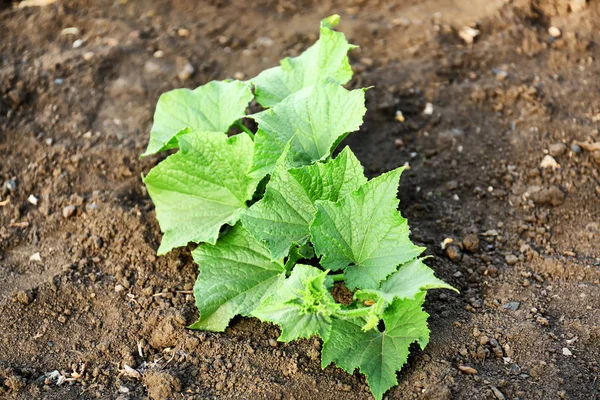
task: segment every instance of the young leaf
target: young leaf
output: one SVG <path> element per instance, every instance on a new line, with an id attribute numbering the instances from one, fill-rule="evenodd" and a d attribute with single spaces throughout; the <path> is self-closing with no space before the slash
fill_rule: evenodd
<path id="1" fill-rule="evenodd" d="M 356 300 L 375 300 L 382 298 L 389 303 L 396 299 L 413 299 L 419 292 L 436 288 L 443 288 L 457 291 L 455 288 L 434 276 L 434 271 L 423 263 L 423 259 L 415 259 L 399 267 L 398 271 L 389 276 L 381 285 L 379 289 L 372 289 L 360 290 L 355 293 Z"/>
<path id="2" fill-rule="evenodd" d="M 273 263 L 269 257 L 268 250 L 252 237 L 239 223 L 217 241 L 216 245 L 204 244 L 195 249 L 192 253 L 194 259 L 199 266 L 199 274 L 194 289 L 194 293 L 197 307 L 200 313 L 200 318 L 189 328 L 215 331 L 224 331 L 233 317 L 237 315 L 249 316 L 252 311 L 281 284 L 285 277 L 285 269 L 282 260 Z"/>
<path id="3" fill-rule="evenodd" d="M 373 179 L 354 192 L 348 194 L 336 203 L 329 201 L 316 201 L 318 211 L 310 229 L 316 254 L 322 256 L 321 263 L 324 268 L 333 270 L 344 269 L 345 280 L 348 288 L 377 289 L 381 281 L 396 270 L 397 266 L 418 256 L 424 249 L 413 245 L 409 238 L 409 230 L 408 223 L 397 210 L 399 201 L 396 197 L 400 175 L 403 169 L 399 168 Z"/>
<path id="4" fill-rule="evenodd" d="M 241 219 L 244 227 L 256 237 L 264 240 L 271 253 L 271 259 L 278 259 L 287 256 L 290 246 L 295 243 L 300 245 L 305 244 L 310 234 L 309 227 L 317 211 L 313 203 L 317 200 L 325 200 L 336 201 L 348 193 L 353 191 L 366 182 L 361 164 L 356 158 L 349 148 L 345 148 L 335 159 L 330 161 L 288 170 L 284 168 L 277 167 L 267 187 L 265 197 L 242 214 Z"/>
<path id="5" fill-rule="evenodd" d="M 251 81 L 255 86 L 256 101 L 264 107 L 272 107 L 293 93 L 322 80 L 329 79 L 338 84 L 346 84 L 352 77 L 353 73 L 349 63 L 347 53 L 356 46 L 348 44 L 344 34 L 331 30 L 339 23 L 339 16 L 333 15 L 321 21 L 320 39 L 299 57 L 282 59 L 279 66 L 265 70 Z"/>
<path id="6" fill-rule="evenodd" d="M 242 210 L 246 209 L 246 201 L 251 199 L 259 179 L 248 176 L 246 172 L 251 162 L 253 150 L 253 142 L 245 133 L 228 138 L 225 133 L 213 132 L 196 132 L 187 134 L 179 138 L 180 151 L 168 157 L 149 172 L 143 180 L 156 207 L 157 218 L 164 234 L 157 254 L 162 255 L 176 247 L 186 245 L 190 242 L 206 242 L 215 243 L 222 225 L 227 224 L 233 225 L 237 221 Z"/>
<path id="7" fill-rule="evenodd" d="M 236 121 L 245 116 L 246 107 L 253 97 L 252 91 L 247 83 L 238 81 L 212 81 L 193 90 L 183 88 L 170 91 L 163 94 L 159 98 L 154 117 L 154 123 L 151 130 L 150 139 L 146 152 L 142 156 L 150 155 L 167 149 L 176 148 L 178 144 L 177 137 L 193 131 L 227 132 L 228 128 Z"/>
<path id="8" fill-rule="evenodd" d="M 364 89 L 349 91 L 336 84 L 323 82 L 303 89 L 288 97 L 271 109 L 250 116 L 260 125 L 255 138 L 255 151 L 251 173 L 261 176 L 272 172 L 276 163 L 289 143 L 290 149 L 286 153 L 290 165 L 296 167 L 311 164 L 329 157 L 334 148 L 347 133 L 357 130 L 362 123 L 362 118 L 366 111 Z"/>
<path id="9" fill-rule="evenodd" d="M 353 373 L 357 367 L 365 376 L 375 399 L 380 400 L 388 389 L 397 384 L 396 372 L 404 365 L 408 357 L 410 344 L 417 341 L 423 350 L 429 341 L 429 330 L 427 324 L 428 314 L 421 309 L 425 298 L 425 293 L 421 293 L 414 299 L 396 300 L 387 308 L 383 315 L 385 330 L 381 332 L 374 330 L 365 332 L 361 329 L 362 323 L 357 320 L 334 319 L 331 334 L 328 341 L 324 342 L 322 354 L 322 367 L 324 368 L 332 362 L 349 373 Z"/>
<path id="10" fill-rule="evenodd" d="M 335 301 L 329 292 L 333 285 L 333 281 L 327 277 L 327 271 L 322 271 L 312 266 L 297 264 L 294 268 L 290 277 L 283 282 L 280 287 L 257 308 L 251 314 L 264 321 L 269 321 L 280 325 L 281 329 L 280 341 L 286 342 L 303 337 L 308 338 L 317 333 L 324 340 L 328 339 L 331 329 L 332 319 L 331 317 L 340 306 Z"/>

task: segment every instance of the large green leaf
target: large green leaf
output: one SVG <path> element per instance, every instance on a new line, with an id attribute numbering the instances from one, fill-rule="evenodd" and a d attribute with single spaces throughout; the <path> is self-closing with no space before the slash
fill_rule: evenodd
<path id="1" fill-rule="evenodd" d="M 396 270 L 397 266 L 414 258 L 425 249 L 413 245 L 410 240 L 408 223 L 397 210 L 399 201 L 396 196 L 400 176 L 403 169 L 399 168 L 373 179 L 354 192 L 348 194 L 337 202 L 323 201 L 316 201 L 318 211 L 310 229 L 316 254 L 322 256 L 321 263 L 324 268 L 333 270 L 344 269 L 346 285 L 352 290 L 356 288 L 369 289 L 377 289 L 381 281 Z"/>
<path id="2" fill-rule="evenodd" d="M 320 38 L 317 42 L 298 57 L 282 59 L 279 66 L 267 69 L 251 80 L 255 87 L 256 101 L 264 107 L 272 107 L 293 93 L 322 80 L 328 79 L 338 84 L 346 84 L 352 77 L 353 73 L 347 57 L 348 51 L 356 47 L 348 43 L 343 33 L 336 32 L 331 29 L 339 23 L 339 16 L 335 15 L 321 21 Z"/>
<path id="3" fill-rule="evenodd" d="M 426 293 L 422 293 L 414 299 L 396 300 L 387 308 L 383 315 L 385 329 L 382 333 L 375 329 L 364 332 L 360 321 L 339 319 L 334 320 L 329 340 L 324 342 L 322 354 L 322 367 L 324 368 L 332 362 L 349 373 L 353 373 L 357 367 L 365 375 L 374 397 L 378 400 L 382 399 L 383 395 L 388 389 L 397 384 L 396 372 L 400 370 L 405 363 L 409 353 L 409 346 L 416 341 L 423 350 L 429 341 L 429 330 L 427 324 L 428 314 L 421 309 Z"/>
<path id="4" fill-rule="evenodd" d="M 275 262 L 270 261 L 268 250 L 252 237 L 239 223 L 217 241 L 216 245 L 204 244 L 195 249 L 192 254 L 194 259 L 199 265 L 199 274 L 194 289 L 194 293 L 197 307 L 200 313 L 199 319 L 189 328 L 214 331 L 223 331 L 235 315 L 249 316 L 252 311 L 279 286 L 285 277 L 285 270 L 282 260 Z"/>
<path id="5" fill-rule="evenodd" d="M 158 254 L 164 254 L 176 247 L 186 245 L 190 242 L 206 242 L 215 243 L 222 225 L 227 224 L 233 225 L 238 219 L 240 214 L 247 207 L 245 202 L 251 199 L 259 180 L 245 174 L 251 162 L 254 144 L 247 134 L 240 134 L 228 138 L 225 133 L 213 132 L 193 132 L 179 138 L 180 151 L 168 157 L 149 172 L 143 180 L 156 207 L 157 218 L 164 233 Z"/>
<path id="6" fill-rule="evenodd" d="M 159 98 L 154 116 L 154 122 L 151 130 L 150 139 L 147 150 L 142 156 L 150 155 L 166 149 L 176 148 L 178 144 L 177 137 L 193 131 L 227 132 L 228 128 L 236 121 L 245 116 L 245 111 L 253 96 L 250 86 L 246 82 L 234 81 L 212 81 L 193 90 L 183 88 L 170 91 L 163 94 Z"/>
<path id="7" fill-rule="evenodd" d="M 286 156 L 290 165 L 296 167 L 310 164 L 328 158 L 337 144 L 350 132 L 357 130 L 362 123 L 362 119 L 366 111 L 365 104 L 364 89 L 349 91 L 336 84 L 322 82 L 296 92 L 271 109 L 249 116 L 257 122 L 259 129 L 256 135 L 255 153 L 251 172 L 259 176 L 271 173 L 287 146 L 289 146 Z"/>
<path id="8" fill-rule="evenodd" d="M 283 282 L 280 287 L 257 308 L 251 314 L 264 321 L 273 322 L 281 326 L 281 334 L 278 340 L 286 342 L 300 338 L 308 338 L 316 334 L 326 341 L 331 331 L 332 315 L 341 307 L 335 301 L 329 292 L 333 285 L 332 279 L 327 276 L 327 271 L 322 271 L 312 266 L 297 264 L 294 268 L 290 277 Z"/>
<path id="9" fill-rule="evenodd" d="M 270 251 L 272 259 L 279 259 L 287 255 L 291 245 L 295 243 L 300 245 L 305 244 L 310 235 L 309 227 L 316 213 L 315 200 L 322 200 L 336 201 L 348 193 L 355 190 L 367 181 L 361 165 L 349 148 L 345 148 L 334 160 L 302 167 L 287 170 L 284 166 L 277 167 L 267 187 L 265 197 L 242 214 L 241 219 L 243 224 L 254 236 L 263 240 Z"/>
<path id="10" fill-rule="evenodd" d="M 395 299 L 411 299 L 421 292 L 429 289 L 442 288 L 453 290 L 458 292 L 455 288 L 443 281 L 435 277 L 433 270 L 423 263 L 423 259 L 415 259 L 403 265 L 383 282 L 379 289 L 370 289 L 360 290 L 355 293 L 355 298 L 359 300 L 377 300 L 381 298 L 390 303 Z"/>

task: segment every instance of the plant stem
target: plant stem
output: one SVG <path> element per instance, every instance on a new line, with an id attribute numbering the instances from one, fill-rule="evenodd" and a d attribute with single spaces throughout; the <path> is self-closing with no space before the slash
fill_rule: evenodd
<path id="1" fill-rule="evenodd" d="M 333 280 L 335 282 L 343 281 L 344 279 L 344 275 L 342 274 L 336 274 L 332 275 L 329 275 Z"/>
<path id="2" fill-rule="evenodd" d="M 235 126 L 236 126 L 246 133 L 254 140 L 254 133 L 245 126 L 241 121 L 242 120 L 238 120 L 235 124 Z"/>

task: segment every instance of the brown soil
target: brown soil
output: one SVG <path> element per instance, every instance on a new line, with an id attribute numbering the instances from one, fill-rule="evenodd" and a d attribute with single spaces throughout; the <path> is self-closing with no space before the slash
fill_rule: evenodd
<path id="1" fill-rule="evenodd" d="M 153 208 L 140 179 L 160 158 L 138 159 L 146 144 L 154 106 L 160 93 L 179 86 L 194 87 L 216 78 L 252 76 L 284 56 L 297 54 L 316 39 L 316 27 L 320 18 L 335 12 L 342 15 L 341 31 L 362 48 L 350 54 L 356 74 L 352 86 L 375 85 L 368 93 L 368 112 L 363 128 L 346 140 L 372 176 L 409 162 L 401 184 L 402 212 L 410 219 L 414 241 L 426 245 L 437 274 L 461 290 L 461 295 L 435 290 L 428 298 L 432 341 L 425 351 L 414 350 L 395 387 L 386 396 L 391 399 L 600 399 L 600 157 L 571 144 L 575 140 L 599 143 L 600 95 L 599 2 L 570 0 L 410 0 L 290 1 L 286 0 L 128 1 L 59 1 L 43 8 L 14 9 L 9 2 L 1 2 L 0 23 L 0 239 L 0 397 L 59 399 L 89 398 L 370 399 L 364 377 L 331 367 L 320 370 L 318 339 L 277 345 L 278 327 L 238 317 L 223 335 L 185 330 L 196 316 L 191 292 L 196 270 L 187 249 L 155 258 L 160 235 Z M 458 30 L 471 24 L 482 32 L 471 46 L 462 41 Z M 547 151 L 552 150 L 560 169 L 539 168 Z M 455 239 L 451 261 L 439 244 L 447 237 Z M 196 71 L 183 82 L 177 75 L 188 61 Z M 562 36 L 552 39 L 547 28 L 559 26 Z M 67 27 L 78 27 L 78 35 L 60 35 Z M 407 120 L 402 124 L 393 117 L 399 109 Z M 433 115 L 423 114 L 426 103 L 433 103 Z M 77 38 L 85 41 L 79 49 L 71 46 Z M 40 200 L 36 206 L 27 201 L 31 194 Z M 188 29 L 189 36 L 179 36 L 178 28 Z"/>

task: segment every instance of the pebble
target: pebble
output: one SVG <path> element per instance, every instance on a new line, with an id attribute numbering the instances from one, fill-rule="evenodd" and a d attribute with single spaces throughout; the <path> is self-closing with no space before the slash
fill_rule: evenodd
<path id="1" fill-rule="evenodd" d="M 32 194 L 28 197 L 27 201 L 33 205 L 37 205 L 39 201 L 39 199 Z"/>
<path id="2" fill-rule="evenodd" d="M 73 42 L 72 47 L 75 49 L 83 46 L 84 42 L 84 40 L 80 39 L 78 39 Z"/>
<path id="3" fill-rule="evenodd" d="M 398 110 L 396 111 L 395 120 L 402 123 L 403 122 L 405 122 L 405 117 L 403 115 L 402 111 Z"/>
<path id="4" fill-rule="evenodd" d="M 60 34 L 63 35 L 73 35 L 75 36 L 79 35 L 80 30 L 76 27 L 69 27 L 63 29 Z"/>
<path id="5" fill-rule="evenodd" d="M 160 73 L 161 69 L 161 66 L 157 63 L 151 60 L 148 60 L 144 65 L 144 71 L 148 74 L 152 75 Z"/>
<path id="6" fill-rule="evenodd" d="M 503 70 L 499 70 L 496 74 L 496 80 L 500 81 L 504 81 L 508 76 L 508 74 L 507 72 Z"/>
<path id="7" fill-rule="evenodd" d="M 154 52 L 153 55 L 156 58 L 162 58 L 164 55 L 164 51 L 160 50 L 158 50 Z"/>
<path id="8" fill-rule="evenodd" d="M 473 253 L 474 253 L 478 250 L 479 246 L 479 239 L 477 235 L 475 234 L 469 234 L 464 237 L 462 242 L 464 247 L 466 251 Z"/>
<path id="9" fill-rule="evenodd" d="M 565 194 L 556 186 L 550 186 L 549 188 L 543 189 L 539 191 L 532 194 L 531 198 L 536 204 L 541 205 L 555 206 L 559 206 L 563 204 L 565 199 Z"/>
<path id="10" fill-rule="evenodd" d="M 563 155 L 566 151 L 567 149 L 565 144 L 561 143 L 555 143 L 550 145 L 548 149 L 549 153 L 552 157 L 557 157 Z"/>
<path id="11" fill-rule="evenodd" d="M 268 341 L 269 345 L 274 348 L 278 347 L 278 343 L 275 339 L 271 338 L 269 338 Z"/>
<path id="12" fill-rule="evenodd" d="M 124 286 L 120 284 L 117 284 L 114 289 L 116 293 L 121 292 L 125 290 Z"/>
<path id="13" fill-rule="evenodd" d="M 16 293 L 16 300 L 20 303 L 24 305 L 27 305 L 31 303 L 32 299 L 29 294 L 25 291 L 20 291 Z"/>
<path id="14" fill-rule="evenodd" d="M 188 62 L 186 62 L 183 67 L 179 72 L 178 74 L 178 78 L 182 81 L 184 81 L 190 78 L 194 73 L 195 72 L 195 68 Z"/>
<path id="15" fill-rule="evenodd" d="M 448 246 L 454 242 L 455 241 L 451 238 L 448 237 L 443 240 L 443 241 L 440 245 L 442 250 L 445 250 Z"/>
<path id="16" fill-rule="evenodd" d="M 454 262 L 459 262 L 462 258 L 462 253 L 459 247 L 455 245 L 451 245 L 446 248 L 446 252 L 449 259 Z"/>
<path id="17" fill-rule="evenodd" d="M 510 254 L 505 256 L 505 260 L 508 265 L 513 265 L 517 263 L 518 261 L 518 257 L 512 254 Z"/>
<path id="18" fill-rule="evenodd" d="M 596 164 L 600 165 L 600 150 L 599 150 L 592 152 L 592 156 Z"/>
<path id="19" fill-rule="evenodd" d="M 494 386 L 491 386 L 491 389 L 493 393 L 497 400 L 505 400 L 506 398 L 500 390 Z"/>
<path id="20" fill-rule="evenodd" d="M 85 61 L 91 61 L 95 54 L 94 52 L 87 52 L 83 54 L 83 57 Z"/>
<path id="21" fill-rule="evenodd" d="M 578 12 L 582 10 L 587 7 L 587 0 L 570 0 L 569 3 L 569 7 L 571 12 L 574 13 Z"/>
<path id="22" fill-rule="evenodd" d="M 423 114 L 426 115 L 432 115 L 433 113 L 433 104 L 431 103 L 426 103 L 425 110 L 424 108 Z"/>
<path id="23" fill-rule="evenodd" d="M 559 28 L 555 26 L 552 26 L 548 28 L 548 32 L 551 37 L 556 38 L 560 37 L 562 33 L 560 29 Z"/>
<path id="24" fill-rule="evenodd" d="M 513 302 L 509 302 L 503 305 L 503 308 L 508 310 L 517 311 L 519 308 L 521 303 L 518 301 L 511 301 Z"/>
<path id="25" fill-rule="evenodd" d="M 10 179 L 5 182 L 4 186 L 7 190 L 12 192 L 16 190 L 17 186 L 17 182 L 13 179 Z"/>
<path id="26" fill-rule="evenodd" d="M 72 205 L 70 205 L 65 207 L 64 207 L 62 211 L 62 214 L 64 218 L 69 218 L 73 216 L 74 215 L 76 211 L 76 207 Z"/>
<path id="27" fill-rule="evenodd" d="M 39 252 L 35 252 L 37 253 L 32 254 L 29 259 L 31 261 L 35 261 L 40 262 L 42 261 L 41 256 Z"/>
<path id="28" fill-rule="evenodd" d="M 469 26 L 464 26 L 459 30 L 458 34 L 461 39 L 467 44 L 471 44 L 474 42 L 475 38 L 479 36 L 480 32 L 478 29 L 475 29 Z"/>
<path id="29" fill-rule="evenodd" d="M 542 168 L 548 168 L 557 169 L 561 167 L 551 155 L 545 155 L 543 159 L 540 164 L 541 169 Z"/>
<path id="30" fill-rule="evenodd" d="M 571 351 L 567 348 L 565 346 L 562 350 L 562 354 L 566 356 L 571 356 L 573 355 Z"/>
<path id="31" fill-rule="evenodd" d="M 274 40 L 268 37 L 258 37 L 255 42 L 258 47 L 270 47 L 274 45 Z"/>
<path id="32" fill-rule="evenodd" d="M 536 322 L 543 326 L 548 326 L 550 325 L 548 320 L 546 318 L 542 317 L 537 317 L 536 320 Z"/>
<path id="33" fill-rule="evenodd" d="M 466 374 L 470 374 L 475 375 L 473 374 L 478 374 L 478 371 L 475 369 L 474 368 L 462 365 L 459 365 L 458 367 L 459 371 L 460 371 Z"/>
<path id="34" fill-rule="evenodd" d="M 581 146 L 575 143 L 574 142 L 571 146 L 571 150 L 575 153 L 578 154 L 582 153 L 582 149 Z"/>
<path id="35" fill-rule="evenodd" d="M 184 28 L 179 28 L 177 32 L 178 36 L 183 37 L 188 37 L 190 35 L 190 31 L 189 30 Z"/>

